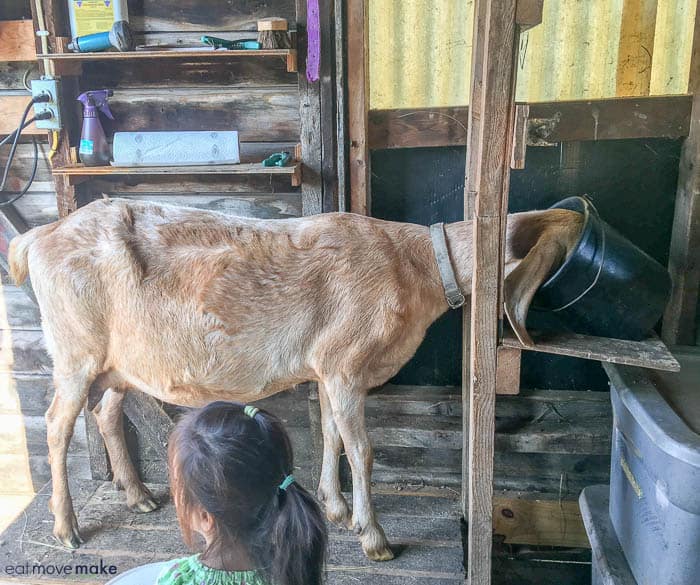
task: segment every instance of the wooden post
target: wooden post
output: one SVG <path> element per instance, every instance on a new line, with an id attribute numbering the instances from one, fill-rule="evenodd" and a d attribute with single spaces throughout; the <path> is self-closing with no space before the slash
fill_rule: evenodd
<path id="1" fill-rule="evenodd" d="M 336 103 L 336 167 L 337 177 L 338 211 L 347 211 L 348 178 L 347 167 L 348 160 L 347 129 L 347 113 L 346 104 L 347 88 L 345 79 L 346 65 L 346 25 L 344 5 L 343 0 L 335 0 L 335 51 L 336 59 L 335 63 Z"/>
<path id="2" fill-rule="evenodd" d="M 465 210 L 468 214 L 474 205 L 474 263 L 472 285 L 470 340 L 470 379 L 463 379 L 463 395 L 470 405 L 465 411 L 464 430 L 468 437 L 463 488 L 468 535 L 467 578 L 470 585 L 488 585 L 491 581 L 492 520 L 495 399 L 497 380 L 497 352 L 500 316 L 499 299 L 501 286 L 502 236 L 504 225 L 513 132 L 516 31 L 516 0 L 478 0 L 475 10 L 472 67 L 472 85 L 469 114 L 467 181 L 465 192 Z"/>
<path id="3" fill-rule="evenodd" d="M 662 338 L 669 345 L 692 345 L 696 343 L 696 318 L 698 299 L 700 288 L 700 2 L 698 2 L 695 24 L 689 83 L 689 93 L 693 94 L 693 100 L 689 136 L 685 139 L 682 149 L 669 258 L 669 269 L 672 279 L 672 292 L 663 320 Z"/>
<path id="4" fill-rule="evenodd" d="M 306 73 L 307 36 L 306 32 L 307 6 L 306 0 L 296 0 L 298 59 L 298 67 L 299 71 L 298 80 L 300 103 L 300 137 L 302 156 L 302 215 L 309 215 L 321 213 L 322 209 L 323 190 L 322 169 L 322 155 L 323 151 L 321 131 L 321 91 L 319 82 L 313 83 L 307 82 Z"/>
<path id="5" fill-rule="evenodd" d="M 52 161 L 53 168 L 71 164 L 70 152 L 72 135 L 69 129 L 80 130 L 80 124 L 76 119 L 74 102 L 78 94 L 78 77 L 74 75 L 61 77 L 60 98 L 62 104 L 63 128 L 59 133 L 59 147 Z M 57 204 L 59 217 L 64 217 L 77 209 L 76 187 L 62 177 L 55 177 L 54 181 L 57 197 Z M 53 2 L 49 0 L 41 0 L 44 11 L 44 23 L 49 34 L 50 41 L 55 43 L 57 38 L 63 37 L 64 15 L 58 2 Z M 33 18 L 34 30 L 41 30 L 35 2 L 31 1 L 31 6 Z M 52 62 L 44 59 L 44 74 L 54 76 L 54 71 Z M 36 36 L 36 52 L 42 52 L 40 37 Z M 52 138 L 50 132 L 48 138 L 50 145 Z"/>
<path id="6" fill-rule="evenodd" d="M 368 0 L 347 0 L 347 67 L 348 89 L 348 138 L 350 142 L 349 155 L 350 195 L 350 211 L 366 215 L 371 213 L 370 180 L 370 160 L 367 136 L 369 103 L 369 81 Z"/>
<path id="7" fill-rule="evenodd" d="M 343 91 L 336 82 L 338 59 L 343 62 L 342 43 L 340 47 L 340 54 L 337 53 L 338 47 L 335 40 L 338 33 L 337 27 L 343 25 L 342 8 L 340 18 L 336 14 L 336 0 L 321 0 L 319 5 L 320 9 L 321 31 L 321 43 L 322 53 L 320 67 L 320 115 L 322 150 L 322 181 L 323 185 L 322 206 L 322 212 L 331 212 L 338 211 L 340 207 L 339 190 L 339 179 L 341 172 L 338 166 L 339 159 L 338 155 L 339 149 L 337 129 L 339 91 Z"/>

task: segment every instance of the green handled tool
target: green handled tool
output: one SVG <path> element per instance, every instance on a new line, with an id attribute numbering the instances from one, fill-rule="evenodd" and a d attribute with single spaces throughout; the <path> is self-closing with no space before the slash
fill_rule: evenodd
<path id="1" fill-rule="evenodd" d="M 261 49 L 261 45 L 257 40 L 253 39 L 229 40 L 205 35 L 201 37 L 201 42 L 217 49 L 222 48 L 230 50 L 257 50 Z"/>
<path id="2" fill-rule="evenodd" d="M 271 155 L 262 162 L 262 165 L 266 167 L 273 167 L 271 166 L 284 167 L 289 162 L 291 158 L 291 154 L 288 152 L 280 152 Z"/>

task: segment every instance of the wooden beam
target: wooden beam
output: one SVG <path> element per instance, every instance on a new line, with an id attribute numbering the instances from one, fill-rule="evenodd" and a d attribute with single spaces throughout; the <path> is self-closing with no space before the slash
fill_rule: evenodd
<path id="1" fill-rule="evenodd" d="M 336 91 L 335 95 L 336 103 L 336 131 L 335 136 L 337 153 L 336 167 L 337 175 L 338 211 L 346 211 L 348 204 L 348 176 L 347 111 L 347 90 L 346 77 L 347 65 L 346 38 L 346 17 L 343 0 L 335 0 L 335 75 Z"/>
<path id="2" fill-rule="evenodd" d="M 5 21 L 0 21 L 0 61 L 31 61 L 36 59 L 36 53 L 34 41 L 34 32 L 32 20 L 7 20 Z"/>
<path id="3" fill-rule="evenodd" d="M 616 96 L 636 96 L 649 95 L 652 67 L 658 0 L 624 0 L 621 21 L 621 26 L 618 49 L 618 59 L 616 85 Z"/>
<path id="4" fill-rule="evenodd" d="M 314 83 L 309 82 L 306 77 L 307 29 L 307 0 L 296 0 L 297 23 L 296 24 L 300 74 L 298 76 L 300 124 L 300 139 L 302 155 L 302 205 L 303 215 L 321 214 L 323 193 L 322 166 L 321 107 L 320 86 L 318 82 Z"/>
<path id="5" fill-rule="evenodd" d="M 4 136 L 14 131 L 19 124 L 22 115 L 27 105 L 31 99 L 31 95 L 28 93 L 25 95 L 0 95 L 0 136 Z M 46 131 L 36 128 L 35 124 L 32 124 L 23 130 L 23 135 L 45 136 Z M 34 115 L 31 109 L 28 115 L 28 119 Z"/>
<path id="6" fill-rule="evenodd" d="M 516 22 L 521 32 L 529 29 L 541 23 L 543 18 L 543 10 L 544 0 L 517 0 L 516 17 Z"/>
<path id="7" fill-rule="evenodd" d="M 344 91 L 336 82 L 338 60 L 343 60 L 343 52 L 342 43 L 339 48 L 335 40 L 338 25 L 343 26 L 344 11 L 340 8 L 340 19 L 336 12 L 336 0 L 321 0 L 319 5 L 321 25 L 321 47 L 325 47 L 322 56 L 320 66 L 320 117 L 322 152 L 322 182 L 323 186 L 322 207 L 322 212 L 333 212 L 339 210 L 339 174 L 338 164 L 337 107 L 337 91 Z"/>
<path id="8" fill-rule="evenodd" d="M 52 166 L 62 167 L 71 164 L 71 144 L 77 143 L 81 125 L 76 108 L 70 107 L 63 107 L 63 128 L 59 133 L 59 142 L 57 151 L 52 160 Z M 45 29 L 49 32 L 49 38 L 54 39 L 60 37 L 65 27 L 64 12 L 59 3 L 48 0 L 38 0 L 43 7 L 43 23 L 37 11 L 36 2 L 32 1 L 31 6 L 34 31 Z M 76 188 L 64 177 L 55 177 L 54 181 L 56 193 L 59 217 L 64 217 L 69 213 L 77 209 L 77 199 Z M 65 75 L 61 79 L 59 100 L 64 104 L 74 104 L 79 92 L 79 82 L 78 77 Z M 53 63 L 49 60 L 43 60 L 44 74 L 51 75 L 55 73 Z M 35 45 L 37 50 L 40 54 L 46 37 L 35 35 Z"/>
<path id="9" fill-rule="evenodd" d="M 163 408 L 160 402 L 151 396 L 136 390 L 132 390 L 127 393 L 123 403 L 123 411 L 137 430 L 140 436 L 146 439 L 151 447 L 161 460 L 167 460 L 167 445 L 169 435 L 174 425 L 173 421 Z"/>
<path id="10" fill-rule="evenodd" d="M 674 139 L 687 136 L 690 128 L 692 96 L 681 95 L 677 96 L 661 96 L 533 103 L 529 105 L 529 118 L 546 120 L 558 118 L 545 138 L 549 142 L 652 138 L 663 138 Z M 369 114 L 369 148 L 374 149 L 456 146 L 465 146 L 469 107 L 452 107 L 379 110 L 372 110 Z"/>
<path id="11" fill-rule="evenodd" d="M 369 144 L 367 140 L 369 103 L 369 79 L 368 0 L 348 0 L 346 13 L 347 33 L 348 135 L 349 145 L 350 211 L 366 215 L 371 213 Z"/>
<path id="12" fill-rule="evenodd" d="M 528 139 L 528 129 L 529 107 L 526 103 L 516 105 L 513 141 L 513 145 L 510 164 L 511 169 L 525 169 L 526 154 Z"/>
<path id="13" fill-rule="evenodd" d="M 463 379 L 463 393 L 470 405 L 468 420 L 463 421 L 463 428 L 469 439 L 467 455 L 468 478 L 463 488 L 468 494 L 466 515 L 468 536 L 467 579 L 470 585 L 488 585 L 491 581 L 492 517 L 495 402 L 500 288 L 503 251 L 501 245 L 511 150 L 514 105 L 515 53 L 517 32 L 515 24 L 516 0 L 479 0 L 476 5 L 473 41 L 472 88 L 470 102 L 468 157 L 466 165 L 469 174 L 465 192 L 465 205 L 468 209 L 471 199 L 475 199 L 474 218 L 474 262 L 472 284 L 470 342 L 470 380 Z"/>
<path id="14" fill-rule="evenodd" d="M 692 95 L 692 110 L 690 130 L 682 148 L 669 257 L 669 269 L 672 279 L 672 292 L 663 320 L 662 337 L 667 344 L 672 345 L 680 344 L 691 345 L 696 343 L 697 315 L 698 298 L 700 291 L 700 4 L 696 16 L 689 84 L 689 91 Z"/>
<path id="15" fill-rule="evenodd" d="M 518 395 L 520 391 L 521 357 L 521 350 L 517 349 L 500 346 L 498 349 L 497 360 L 496 385 L 496 394 L 501 395 Z"/>

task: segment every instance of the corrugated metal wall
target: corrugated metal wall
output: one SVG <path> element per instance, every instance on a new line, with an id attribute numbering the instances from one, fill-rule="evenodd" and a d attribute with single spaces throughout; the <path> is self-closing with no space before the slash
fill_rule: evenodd
<path id="1" fill-rule="evenodd" d="M 685 94 L 687 88 L 696 0 L 545 0 L 543 23 L 522 35 L 520 48 L 517 99 L 528 102 L 614 97 L 628 95 Z M 466 105 L 468 98 L 474 0 L 370 0 L 370 88 L 372 109 L 430 107 Z"/>

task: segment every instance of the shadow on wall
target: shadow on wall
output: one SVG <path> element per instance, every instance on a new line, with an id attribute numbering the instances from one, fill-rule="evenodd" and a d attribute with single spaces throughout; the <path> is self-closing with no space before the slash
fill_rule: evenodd
<path id="1" fill-rule="evenodd" d="M 676 187 L 681 142 L 676 140 L 651 139 L 569 143 L 554 147 L 528 148 L 526 169 L 512 172 L 509 205 L 510 212 L 545 208 L 567 196 L 588 194 L 597 206 L 602 217 L 625 236 L 663 264 L 667 263 Z M 457 147 L 373 151 L 372 156 L 372 215 L 384 219 L 428 224 L 440 221 L 457 221 L 463 218 L 463 202 L 465 149 Z M 461 379 L 461 311 L 452 311 L 433 324 L 416 355 L 395 378 L 395 383 L 416 384 L 458 385 Z M 522 387 L 527 388 L 588 389 L 607 390 L 607 378 L 597 362 L 525 352 L 522 366 Z"/>

